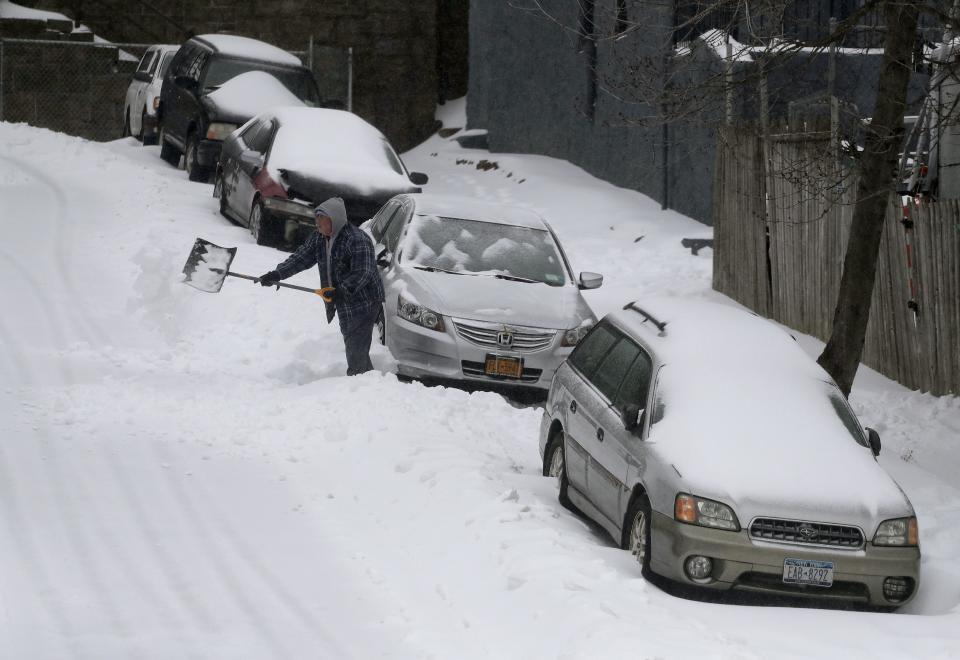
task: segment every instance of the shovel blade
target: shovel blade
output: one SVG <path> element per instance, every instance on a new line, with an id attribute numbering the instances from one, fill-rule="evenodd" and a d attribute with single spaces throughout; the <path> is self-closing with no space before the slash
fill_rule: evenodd
<path id="1" fill-rule="evenodd" d="M 184 278 L 183 282 L 199 290 L 214 293 L 219 292 L 228 273 L 231 264 L 237 252 L 237 248 L 223 248 L 201 238 L 197 238 L 183 269 Z"/>

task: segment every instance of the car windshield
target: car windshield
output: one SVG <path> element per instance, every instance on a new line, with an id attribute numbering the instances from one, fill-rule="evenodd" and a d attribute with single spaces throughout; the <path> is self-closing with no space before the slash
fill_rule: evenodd
<path id="1" fill-rule="evenodd" d="M 309 73 L 305 70 L 276 66 L 255 61 L 214 58 L 209 67 L 203 82 L 204 91 L 211 91 L 236 76 L 251 71 L 262 71 L 270 74 L 277 78 L 286 88 L 309 106 L 314 107 L 319 105 L 319 95 L 314 81 Z"/>
<path id="2" fill-rule="evenodd" d="M 459 273 L 486 275 L 525 282 L 545 283 L 552 286 L 560 286 L 565 283 L 564 266 L 551 233 L 545 230 L 496 223 L 428 215 L 417 215 L 411 223 L 404 244 L 403 259 L 421 267 Z"/>

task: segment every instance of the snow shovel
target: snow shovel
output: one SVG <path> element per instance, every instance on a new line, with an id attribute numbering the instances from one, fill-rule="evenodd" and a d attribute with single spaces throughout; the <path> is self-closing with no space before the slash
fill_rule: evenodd
<path id="1" fill-rule="evenodd" d="M 237 251 L 237 247 L 223 248 L 201 238 L 197 238 L 183 269 L 184 278 L 183 282 L 199 290 L 214 293 L 219 292 L 227 276 L 231 276 L 253 281 L 257 281 L 256 277 L 228 271 Z M 321 289 L 315 289 L 280 282 L 277 286 L 306 292 L 321 295 Z"/>

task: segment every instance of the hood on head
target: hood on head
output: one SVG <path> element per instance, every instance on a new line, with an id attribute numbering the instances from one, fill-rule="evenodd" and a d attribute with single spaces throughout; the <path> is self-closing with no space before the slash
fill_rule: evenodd
<path id="1" fill-rule="evenodd" d="M 333 227 L 332 235 L 336 236 L 339 232 L 348 222 L 345 205 L 343 199 L 339 197 L 331 197 L 315 207 L 314 214 L 322 214 L 331 218 Z"/>

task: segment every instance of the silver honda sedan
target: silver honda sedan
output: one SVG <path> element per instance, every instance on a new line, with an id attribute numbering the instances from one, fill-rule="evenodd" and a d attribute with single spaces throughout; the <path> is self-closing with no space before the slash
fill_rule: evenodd
<path id="1" fill-rule="evenodd" d="M 418 378 L 431 377 L 547 390 L 555 371 L 597 319 L 581 296 L 581 290 L 597 288 L 603 283 L 601 274 L 583 272 L 576 278 L 554 233 L 542 217 L 529 210 L 465 198 L 427 194 L 406 194 L 393 197 L 366 226 L 375 241 L 386 298 L 379 326 L 380 337 L 395 358 L 399 375 Z"/>

